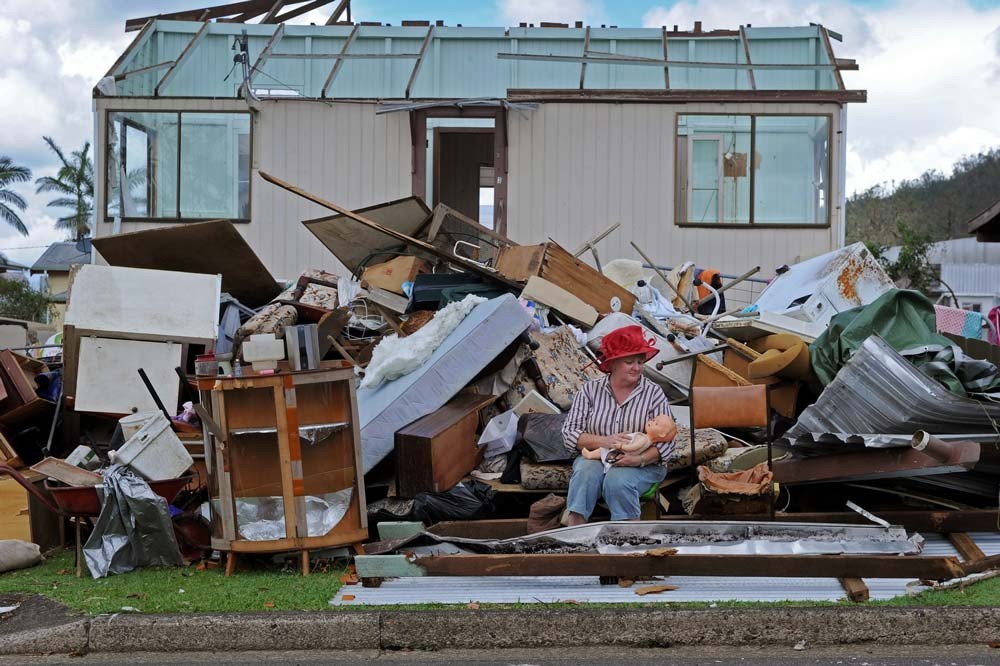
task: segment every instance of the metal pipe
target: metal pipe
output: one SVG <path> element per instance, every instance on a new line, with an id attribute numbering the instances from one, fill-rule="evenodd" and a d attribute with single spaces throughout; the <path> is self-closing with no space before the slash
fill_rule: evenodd
<path id="1" fill-rule="evenodd" d="M 680 292 L 677 287 L 673 285 L 667 277 L 658 267 L 634 242 L 630 241 L 631 245 L 644 260 L 656 271 L 658 275 L 671 289 L 675 294 L 684 304 L 688 309 L 689 312 L 694 313 L 695 311 L 691 304 Z"/>
<path id="2" fill-rule="evenodd" d="M 918 430 L 913 436 L 911 440 L 911 445 L 914 450 L 922 452 L 940 462 L 945 462 L 952 459 L 953 455 L 953 445 L 937 438 L 922 430 Z"/>

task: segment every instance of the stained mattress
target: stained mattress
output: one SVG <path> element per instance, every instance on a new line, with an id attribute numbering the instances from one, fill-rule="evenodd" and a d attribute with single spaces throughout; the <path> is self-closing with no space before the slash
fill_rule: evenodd
<path id="1" fill-rule="evenodd" d="M 439 409 L 530 326 L 532 321 L 513 295 L 507 294 L 478 305 L 446 339 L 420 368 L 404 376 L 371 389 L 361 389 L 357 393 L 364 472 L 368 472 L 393 449 L 395 432 L 410 423 Z"/>

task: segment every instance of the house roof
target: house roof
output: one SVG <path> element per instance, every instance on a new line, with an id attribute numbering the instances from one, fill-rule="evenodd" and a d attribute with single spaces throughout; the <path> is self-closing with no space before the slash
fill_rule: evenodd
<path id="1" fill-rule="evenodd" d="M 31 271 L 69 271 L 71 266 L 75 264 L 91 264 L 91 254 L 89 241 L 85 246 L 87 251 L 81 251 L 75 241 L 55 242 L 47 248 L 31 267 Z"/>
<path id="2" fill-rule="evenodd" d="M 699 22 L 693 29 L 592 27 L 545 24 L 540 27 L 466 27 L 410 21 L 400 26 L 372 24 L 296 25 L 151 19 L 106 76 L 116 79 L 113 93 L 103 84 L 94 95 L 180 97 L 240 97 L 242 77 L 230 75 L 233 48 L 239 49 L 245 33 L 252 88 L 258 97 L 394 100 L 471 99 L 507 99 L 509 90 L 611 91 L 740 91 L 768 99 L 783 91 L 824 91 L 831 101 L 864 101 L 864 91 L 846 91 L 840 71 L 858 69 L 855 61 L 836 57 L 829 40 L 841 37 L 820 25 L 703 30 Z"/>
<path id="3" fill-rule="evenodd" d="M 24 270 L 28 268 L 27 266 L 11 260 L 3 258 L 0 258 L 0 271 L 15 270 Z"/>
<path id="4" fill-rule="evenodd" d="M 980 242 L 1000 242 L 1000 199 L 999 199 L 981 213 L 968 222 L 968 230 L 970 234 L 975 234 Z"/>

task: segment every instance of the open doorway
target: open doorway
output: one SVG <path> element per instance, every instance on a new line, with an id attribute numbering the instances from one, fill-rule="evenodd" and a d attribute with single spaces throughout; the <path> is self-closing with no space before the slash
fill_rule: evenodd
<path id="1" fill-rule="evenodd" d="M 434 148 L 433 165 L 433 204 L 443 203 L 492 230 L 495 182 L 494 177 L 495 131 L 492 127 L 435 127 L 433 143 Z"/>

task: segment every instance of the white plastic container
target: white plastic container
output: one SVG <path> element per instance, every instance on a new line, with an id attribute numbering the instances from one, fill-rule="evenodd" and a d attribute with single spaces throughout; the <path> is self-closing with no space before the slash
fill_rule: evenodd
<path id="1" fill-rule="evenodd" d="M 117 452 L 116 461 L 128 466 L 149 481 L 167 480 L 179 477 L 193 464 L 193 460 L 171 428 L 165 416 L 161 413 L 156 413 L 131 437 L 127 440 Z"/>
<path id="2" fill-rule="evenodd" d="M 142 411 L 119 418 L 119 423 L 121 426 L 124 438 L 127 441 L 137 433 L 150 421 L 156 418 L 158 415 L 162 417 L 162 413 L 157 409 L 152 411 Z"/>

